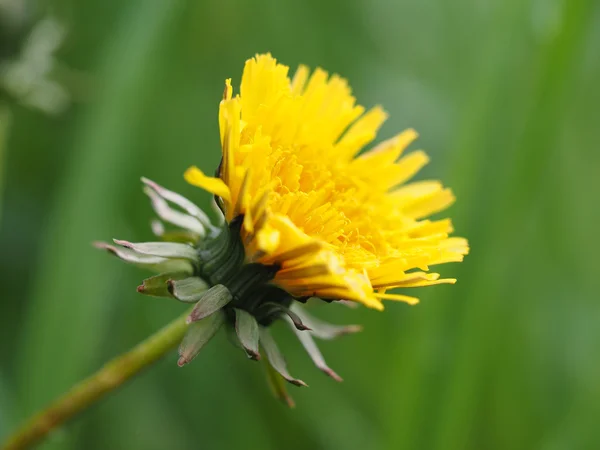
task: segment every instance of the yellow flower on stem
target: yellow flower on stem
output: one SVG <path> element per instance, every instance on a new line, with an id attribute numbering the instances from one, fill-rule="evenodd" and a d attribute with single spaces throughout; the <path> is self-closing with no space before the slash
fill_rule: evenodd
<path id="1" fill-rule="evenodd" d="M 361 329 L 357 326 L 337 326 L 313 319 L 300 305 L 313 296 L 328 302 L 359 303 L 381 311 L 384 299 L 416 304 L 418 298 L 389 290 L 456 282 L 429 271 L 430 266 L 462 260 L 469 248 L 466 239 L 449 236 L 453 230 L 450 219 L 431 220 L 427 217 L 448 207 L 455 198 L 439 181 L 409 181 L 429 160 L 423 151 L 403 152 L 418 137 L 411 128 L 371 148 L 371 144 L 387 116 L 379 106 L 367 111 L 356 103 L 346 80 L 318 69 L 311 73 L 302 65 L 290 80 L 287 69 L 267 53 L 246 61 L 238 96 L 227 79 L 219 113 L 222 159 L 215 178 L 193 166 L 184 173 L 187 181 L 212 193 L 223 216 L 219 225 L 213 225 L 206 214 L 189 200 L 144 178 L 145 189 L 160 220 L 154 222 L 153 230 L 163 242 L 132 243 L 120 240 L 96 244 L 126 261 L 160 272 L 137 288 L 140 293 L 173 298 L 195 305 L 185 320 L 189 327 L 179 348 L 179 366 L 187 365 L 224 325 L 234 330 L 246 355 L 255 361 L 266 355 L 271 382 L 275 372 L 293 385 L 306 386 L 304 382 L 291 376 L 268 327 L 277 320 L 286 320 L 316 365 L 322 371 L 339 382 L 342 378 L 329 368 L 312 338 L 329 339 Z M 278 382 L 273 388 L 287 403 L 291 401 Z M 176 226 L 179 231 L 166 231 L 163 222 Z"/>

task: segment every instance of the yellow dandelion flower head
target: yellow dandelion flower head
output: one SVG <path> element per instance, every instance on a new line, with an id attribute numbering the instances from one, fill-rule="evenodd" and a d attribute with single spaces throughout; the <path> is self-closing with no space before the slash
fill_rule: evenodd
<path id="1" fill-rule="evenodd" d="M 388 299 L 417 303 L 417 298 L 398 294 L 386 293 L 386 289 L 414 287 L 455 282 L 428 271 L 430 266 L 462 260 L 469 248 L 466 239 L 448 236 L 453 231 L 450 219 L 430 220 L 426 217 L 447 208 L 454 200 L 452 192 L 437 181 L 408 182 L 429 160 L 423 151 L 415 151 L 403 156 L 403 151 L 418 135 L 411 128 L 361 153 L 374 140 L 387 115 L 379 105 L 368 111 L 356 103 L 346 80 L 318 68 L 311 74 L 308 68 L 301 65 L 292 78 L 288 77 L 288 67 L 278 63 L 269 53 L 248 60 L 245 65 L 239 94 L 234 97 L 230 80 L 226 81 L 224 96 L 219 109 L 222 161 L 218 178 L 206 176 L 197 166 L 186 170 L 186 181 L 220 197 L 227 222 L 243 215 L 242 237 L 247 261 L 279 266 L 273 283 L 295 296 L 353 300 L 377 309 L 383 309 L 381 300 Z"/>

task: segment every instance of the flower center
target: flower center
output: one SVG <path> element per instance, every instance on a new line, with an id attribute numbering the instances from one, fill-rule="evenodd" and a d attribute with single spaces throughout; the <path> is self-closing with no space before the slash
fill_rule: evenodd
<path id="1" fill-rule="evenodd" d="M 220 284 L 228 288 L 234 298 L 225 309 L 229 318 L 234 318 L 233 308 L 243 309 L 253 315 L 261 325 L 269 325 L 291 306 L 293 299 L 291 295 L 270 283 L 279 269 L 279 265 L 265 265 L 257 263 L 247 263 L 243 243 L 241 239 L 240 232 L 244 216 L 238 216 L 228 224 L 224 224 L 219 233 L 206 238 L 198 244 L 197 250 L 199 257 L 198 275 L 205 280 L 212 286 Z"/>

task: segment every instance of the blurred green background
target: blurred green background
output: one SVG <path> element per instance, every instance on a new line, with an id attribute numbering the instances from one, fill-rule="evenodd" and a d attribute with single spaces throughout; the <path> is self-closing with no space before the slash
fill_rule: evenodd
<path id="1" fill-rule="evenodd" d="M 221 334 L 191 365 L 178 370 L 174 353 L 48 439 L 43 449 L 434 449 L 600 449 L 600 312 L 598 272 L 600 207 L 600 2 L 591 0 L 400 0 L 266 1 L 202 0 L 111 0 L 27 2 L 0 0 L 0 62 L 5 75 L 0 84 L 0 281 L 0 440 L 20 421 L 113 356 L 125 350 L 182 312 L 180 304 L 141 296 L 134 289 L 145 274 L 91 248 L 90 241 L 115 237 L 148 241 L 151 210 L 138 181 L 143 174 L 208 206 L 208 195 L 183 183 L 182 172 L 192 163 L 212 172 L 219 160 L 217 108 L 226 76 L 238 85 L 244 61 L 257 52 L 270 51 L 285 64 L 319 66 L 347 77 L 362 105 L 383 104 L 392 116 L 381 131 L 384 138 L 412 125 L 422 134 L 418 144 L 433 157 L 420 178 L 439 178 L 454 189 L 459 200 L 449 211 L 458 233 L 469 238 L 473 250 L 464 263 L 444 266 L 441 273 L 460 279 L 456 285 L 420 289 L 421 305 L 388 304 L 385 313 L 324 306 L 316 313 L 338 323 L 364 323 L 365 332 L 320 345 L 329 364 L 346 379 L 340 385 L 320 374 L 283 327 L 276 330 L 293 374 L 310 383 L 310 389 L 289 388 L 298 406 L 290 411 L 271 397 L 260 365 L 248 361 Z M 58 33 L 31 38 L 50 15 L 65 27 L 66 35 L 49 64 L 31 63 L 11 78 L 10 66 L 43 57 L 30 48 L 51 48 Z"/>

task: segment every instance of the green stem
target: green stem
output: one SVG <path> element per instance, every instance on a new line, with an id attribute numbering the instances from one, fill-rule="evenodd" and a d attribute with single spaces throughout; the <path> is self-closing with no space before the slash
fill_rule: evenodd
<path id="1" fill-rule="evenodd" d="M 140 343 L 134 348 L 109 362 L 93 375 L 74 386 L 66 393 L 46 408 L 35 415 L 25 423 L 2 445 L 1 450 L 18 450 L 28 448 L 56 428 L 122 385 L 126 381 L 146 367 L 155 362 L 172 349 L 181 341 L 187 329 L 185 321 L 190 311 L 177 318 L 156 333 Z"/>

